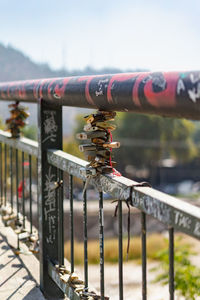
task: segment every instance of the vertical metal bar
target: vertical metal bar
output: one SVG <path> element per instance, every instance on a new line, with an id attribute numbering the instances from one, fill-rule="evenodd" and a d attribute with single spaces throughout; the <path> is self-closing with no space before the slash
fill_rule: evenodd
<path id="1" fill-rule="evenodd" d="M 58 189 L 57 190 L 58 207 L 59 221 L 59 232 L 58 239 L 59 255 L 58 262 L 59 260 L 59 265 L 63 265 L 64 263 L 64 229 L 63 231 L 64 226 L 63 221 L 64 223 L 63 206 L 63 184 L 60 183 L 63 177 L 63 173 L 61 170 L 57 169 L 57 182 L 59 182 L 60 184 Z"/>
<path id="2" fill-rule="evenodd" d="M 47 273 L 49 261 L 51 261 L 57 264 L 59 259 L 59 241 L 58 237 L 60 230 L 58 207 L 58 201 L 55 189 L 51 189 L 56 180 L 57 176 L 56 168 L 47 162 L 47 149 L 57 149 L 62 150 L 62 107 L 50 105 L 46 105 L 44 99 L 38 99 L 38 185 L 39 221 L 40 255 L 40 286 L 46 298 L 52 298 L 57 299 L 65 297 L 63 293 L 54 281 L 50 277 Z"/>
<path id="3" fill-rule="evenodd" d="M 85 290 L 89 289 L 88 288 L 88 244 L 87 227 L 87 190 L 85 189 L 83 196 L 83 213 L 84 237 L 84 272 Z M 85 182 L 82 184 L 84 184 L 83 189 L 85 185 Z"/>
<path id="4" fill-rule="evenodd" d="M 15 152 L 15 157 L 16 173 L 16 196 L 17 212 L 17 222 L 19 225 L 19 200 L 18 189 L 19 179 L 18 174 L 19 176 L 18 171 L 18 149 L 16 149 Z M 17 236 L 17 247 L 18 251 L 20 249 L 19 244 L 19 233 Z"/>
<path id="5" fill-rule="evenodd" d="M 118 232 L 119 232 L 118 236 L 119 254 L 119 299 L 122 300 L 123 300 L 123 236 L 122 219 L 122 201 L 118 201 Z"/>
<path id="6" fill-rule="evenodd" d="M 30 234 L 32 234 L 32 158 L 30 154 L 29 157 L 29 199 L 30 203 L 29 201 L 30 207 L 29 205 L 30 221 Z"/>
<path id="7" fill-rule="evenodd" d="M 15 152 L 15 158 L 16 174 L 16 196 L 17 212 L 17 218 L 19 218 L 19 202 L 18 187 L 19 182 L 18 173 L 18 149 L 16 149 Z"/>
<path id="8" fill-rule="evenodd" d="M 4 204 L 6 207 L 7 203 L 7 146 L 5 143 L 4 148 Z"/>
<path id="9" fill-rule="evenodd" d="M 3 204 L 3 177 L 2 174 L 3 176 L 2 169 L 3 171 L 2 164 L 3 160 L 2 159 L 2 143 L 0 143 L 0 178 L 1 192 L 1 207 Z"/>
<path id="10" fill-rule="evenodd" d="M 174 228 L 169 228 L 169 288 L 170 300 L 174 300 Z"/>
<path id="11" fill-rule="evenodd" d="M 104 298 L 104 223 L 103 206 L 103 192 L 99 192 L 99 233 L 100 251 L 100 288 L 101 300 L 105 299 Z"/>
<path id="12" fill-rule="evenodd" d="M 25 228 L 25 186 L 24 171 L 24 153 L 22 150 L 22 205 L 23 221 L 23 228 Z"/>
<path id="13" fill-rule="evenodd" d="M 39 198 L 37 194 L 37 227 L 39 231 Z M 36 158 L 36 184 L 38 189 L 38 171 L 37 173 L 38 167 L 38 158 Z"/>
<path id="14" fill-rule="evenodd" d="M 69 175 L 69 191 L 70 207 L 70 233 L 71 244 L 70 242 L 71 250 L 70 252 L 71 256 L 71 271 L 73 274 L 74 270 L 74 223 L 73 206 L 73 176 L 71 175 Z"/>
<path id="15" fill-rule="evenodd" d="M 9 168 L 10 172 L 10 196 L 11 210 L 12 214 L 13 212 L 13 150 L 11 146 L 9 150 L 10 152 L 9 151 L 10 157 L 10 170 Z"/>
<path id="16" fill-rule="evenodd" d="M 146 248 L 146 214 L 143 212 L 141 212 L 141 226 L 142 234 L 141 232 L 142 246 L 142 299 L 145 300 L 147 299 L 147 265 Z"/>

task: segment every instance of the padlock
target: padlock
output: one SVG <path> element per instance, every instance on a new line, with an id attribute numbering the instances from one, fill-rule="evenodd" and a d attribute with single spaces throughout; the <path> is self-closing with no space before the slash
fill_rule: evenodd
<path id="1" fill-rule="evenodd" d="M 105 148 L 119 148 L 120 147 L 120 143 L 118 142 L 113 142 L 109 143 L 104 143 L 102 146 Z"/>
<path id="2" fill-rule="evenodd" d="M 99 128 L 104 128 L 104 129 L 112 131 L 116 129 L 116 126 L 111 124 L 107 122 L 98 122 L 94 125 Z"/>
<path id="3" fill-rule="evenodd" d="M 91 132 L 99 130 L 100 129 L 96 126 L 92 126 L 92 124 L 88 123 L 90 124 L 85 125 L 84 127 L 84 131 L 89 132 Z"/>
<path id="4" fill-rule="evenodd" d="M 77 139 L 85 140 L 95 138 L 102 138 L 100 137 L 107 139 L 107 132 L 98 130 L 96 131 L 86 132 L 78 133 L 76 136 Z"/>
<path id="5" fill-rule="evenodd" d="M 113 142 L 112 139 L 111 131 L 116 129 L 116 126 L 107 121 L 112 121 L 116 115 L 116 112 L 99 111 L 95 114 L 92 114 L 85 117 L 87 123 L 84 127 L 84 132 L 77 134 L 77 138 L 82 140 L 86 140 L 90 139 L 92 143 L 84 144 L 79 146 L 79 151 L 84 152 L 89 162 L 90 162 L 88 166 L 93 169 L 96 169 L 96 174 L 103 174 L 112 173 L 114 169 L 113 170 L 113 165 L 115 166 L 117 162 L 112 162 L 112 157 L 111 153 L 112 149 L 119 148 L 121 143 L 117 142 Z M 89 171 L 85 171 L 85 175 L 88 178 L 92 176 Z M 87 185 L 89 180 L 91 179 L 87 179 Z"/>
<path id="6" fill-rule="evenodd" d="M 96 176 L 97 174 L 96 169 L 94 168 L 87 167 L 89 168 L 85 167 L 87 168 L 80 168 L 80 170 L 79 171 L 81 176 L 85 177 L 92 176 Z"/>

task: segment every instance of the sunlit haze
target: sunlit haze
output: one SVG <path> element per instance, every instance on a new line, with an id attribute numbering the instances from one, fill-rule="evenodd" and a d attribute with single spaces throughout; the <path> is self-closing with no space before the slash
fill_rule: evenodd
<path id="1" fill-rule="evenodd" d="M 47 63 L 54 69 L 64 68 L 69 69 L 82 69 L 89 65 L 97 69 L 105 67 L 115 67 L 123 70 L 139 68 L 154 70 L 175 70 L 200 69 L 200 62 L 199 58 L 200 46 L 199 30 L 200 26 L 200 1 L 196 0 L 189 1 L 183 0 L 170 1 L 140 0 L 128 0 L 122 1 L 116 0 L 102 1 L 86 0 L 75 0 L 71 1 L 63 0 L 56 1 L 48 0 L 21 1 L 11 0 L 0 0 L 1 8 L 1 16 L 0 23 L 1 29 L 0 42 L 6 45 L 11 45 L 23 52 L 35 62 Z"/>

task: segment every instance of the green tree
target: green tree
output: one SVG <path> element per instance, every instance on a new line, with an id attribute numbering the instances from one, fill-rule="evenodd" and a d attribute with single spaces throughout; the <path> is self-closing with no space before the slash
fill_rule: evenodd
<path id="1" fill-rule="evenodd" d="M 4 125 L 2 119 L 0 117 L 0 129 L 3 130 L 5 126 Z"/>
<path id="2" fill-rule="evenodd" d="M 195 129 L 194 124 L 190 121 L 183 119 L 174 119 L 155 116 L 151 116 L 128 113 L 119 113 L 116 119 L 118 128 L 114 133 L 115 140 L 121 141 L 121 150 L 116 153 L 118 161 L 123 161 L 124 164 L 132 164 L 138 167 L 156 165 L 160 159 L 171 157 L 175 158 L 177 161 L 182 162 L 188 161 L 195 157 L 197 150 L 192 138 L 193 133 Z"/>
<path id="3" fill-rule="evenodd" d="M 74 138 L 65 138 L 63 144 L 63 151 L 75 156 L 80 157 L 78 158 L 84 159 L 84 157 L 83 153 L 79 150 L 79 146 L 77 142 Z"/>
<path id="4" fill-rule="evenodd" d="M 192 160 L 197 154 L 197 148 L 194 142 L 193 137 L 195 129 L 195 126 L 193 122 L 183 119 L 174 119 L 155 116 L 149 116 L 140 114 L 126 113 L 118 113 L 113 124 L 117 124 L 117 128 L 113 133 L 113 141 L 120 141 L 121 145 L 120 149 L 113 150 L 114 161 L 115 159 L 117 162 L 117 167 L 123 174 L 127 165 L 132 165 L 138 168 L 146 167 L 149 168 L 158 165 L 160 160 L 166 158 L 173 158 L 178 162 L 186 162 Z M 85 124 L 84 115 L 78 115 L 76 119 L 76 127 L 74 130 L 74 137 L 77 132 L 82 132 Z"/>
<path id="5" fill-rule="evenodd" d="M 200 288 L 199 290 L 200 282 L 200 268 L 191 263 L 190 257 L 195 254 L 191 249 L 191 246 L 187 244 L 183 244 L 180 239 L 175 241 L 174 264 L 175 269 L 174 286 L 179 295 L 184 297 L 185 300 L 196 300 L 199 295 L 200 297 Z M 156 256 L 160 262 L 157 267 L 151 269 L 151 271 L 159 271 L 159 272 L 154 281 L 156 283 L 160 283 L 163 285 L 169 284 L 169 266 L 168 241 L 166 241 L 167 245 L 166 248 L 158 252 Z"/>
<path id="6" fill-rule="evenodd" d="M 37 127 L 33 125 L 28 125 L 30 126 L 25 126 L 22 131 L 22 133 L 25 137 L 33 140 L 37 140 Z"/>

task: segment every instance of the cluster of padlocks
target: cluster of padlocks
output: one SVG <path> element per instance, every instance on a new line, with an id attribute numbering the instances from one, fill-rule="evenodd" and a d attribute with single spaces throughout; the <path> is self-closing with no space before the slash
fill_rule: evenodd
<path id="1" fill-rule="evenodd" d="M 77 293 L 83 292 L 84 290 L 84 281 L 80 279 L 78 275 L 75 273 L 70 273 L 72 272 L 63 265 L 61 267 L 60 265 L 56 265 L 56 271 L 59 273 L 61 281 L 62 281 L 67 284 L 69 284 L 70 287 L 74 288 Z"/>
<path id="2" fill-rule="evenodd" d="M 10 226 L 18 236 L 18 240 L 26 243 L 28 247 L 28 251 L 34 253 L 38 253 L 39 251 L 39 241 L 37 232 L 35 230 L 31 235 L 30 233 L 27 229 L 23 227 L 23 215 L 14 213 L 11 207 L 2 206 L 0 210 L 1 216 L 2 214 L 2 219 L 5 225 L 6 226 Z M 21 248 L 17 248 L 15 251 L 16 254 L 24 253 L 25 252 Z"/>
<path id="3" fill-rule="evenodd" d="M 26 125 L 26 120 L 29 115 L 29 113 L 25 111 L 28 109 L 23 106 L 19 105 L 19 104 L 18 100 L 16 103 L 12 104 L 9 105 L 9 108 L 11 108 L 10 112 L 11 116 L 10 118 L 6 120 L 7 130 L 8 131 L 11 133 L 11 137 L 14 138 L 19 138 L 20 136 L 21 129 Z"/>
<path id="4" fill-rule="evenodd" d="M 101 296 L 97 294 L 96 293 L 96 292 L 92 290 L 88 287 L 85 287 L 85 283 L 77 274 L 73 272 L 73 273 L 63 265 L 55 265 L 56 271 L 59 275 L 61 281 L 69 286 L 73 288 L 80 298 L 81 299 L 89 299 L 87 300 L 101 299 Z M 105 300 L 109 300 L 109 297 L 104 296 L 104 298 Z"/>
<path id="5" fill-rule="evenodd" d="M 75 136 L 81 140 L 91 140 L 91 143 L 87 144 L 83 144 L 79 146 L 80 151 L 85 152 L 86 158 L 90 163 L 87 167 L 95 169 L 97 174 L 100 173 L 102 174 L 113 173 L 113 169 L 117 163 L 112 160 L 112 148 L 120 148 L 120 142 L 112 142 L 112 136 L 111 132 L 116 129 L 116 126 L 109 122 L 113 121 L 116 115 L 116 112 L 103 111 L 99 111 L 95 114 L 85 116 L 86 123 L 87 123 L 84 127 L 84 132 L 79 133 Z"/>

